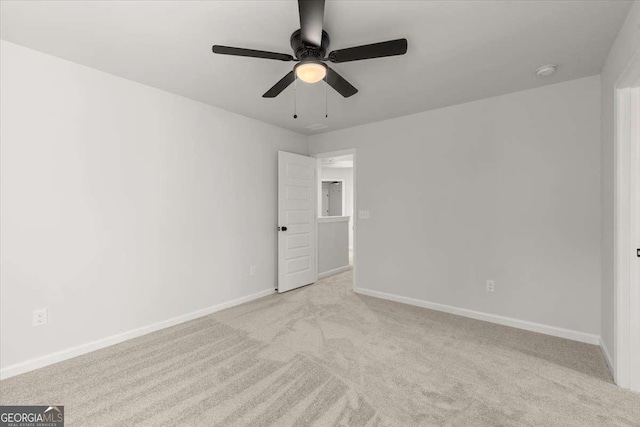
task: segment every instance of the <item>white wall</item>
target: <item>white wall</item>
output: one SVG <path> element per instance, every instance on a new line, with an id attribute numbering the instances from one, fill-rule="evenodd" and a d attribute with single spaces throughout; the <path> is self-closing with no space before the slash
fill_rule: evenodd
<path id="1" fill-rule="evenodd" d="M 276 212 L 277 150 L 307 153 L 306 137 L 3 41 L 1 45 L 1 306 L 2 368 L 212 306 L 273 289 L 276 283 Z M 39 328 L 31 327 L 33 309 L 49 308 L 50 324 Z M 249 277 L 249 265 L 257 265 L 256 276 Z"/>
<path id="2" fill-rule="evenodd" d="M 611 360 L 609 361 L 615 371 L 616 350 L 614 344 L 614 215 L 614 196 L 615 174 L 614 161 L 615 139 L 614 117 L 615 85 L 632 57 L 640 48 L 640 2 L 636 1 L 631 9 L 621 30 L 609 53 L 602 72 L 602 113 L 601 117 L 602 129 L 602 296 L 602 320 L 601 331 L 603 344 Z"/>
<path id="3" fill-rule="evenodd" d="M 600 333 L 600 268 L 601 254 L 600 225 L 600 84 L 599 75 L 563 83 L 334 132 L 312 136 L 309 144 L 312 154 L 356 147 L 358 167 L 356 195 L 359 209 L 370 210 L 371 219 L 358 221 L 358 287 L 380 292 L 518 319 L 584 333 L 575 335 L 593 342 Z M 496 280 L 496 293 L 485 292 L 486 279 Z"/>
<path id="4" fill-rule="evenodd" d="M 323 180 L 344 180 L 345 204 L 346 206 L 345 215 L 350 217 L 349 224 L 349 246 L 353 248 L 353 214 L 354 210 L 353 195 L 353 168 L 334 168 L 322 167 L 320 174 Z"/>
<path id="5" fill-rule="evenodd" d="M 349 266 L 348 237 L 348 219 L 344 217 L 337 218 L 318 218 L 318 273 L 321 274 L 345 267 Z"/>

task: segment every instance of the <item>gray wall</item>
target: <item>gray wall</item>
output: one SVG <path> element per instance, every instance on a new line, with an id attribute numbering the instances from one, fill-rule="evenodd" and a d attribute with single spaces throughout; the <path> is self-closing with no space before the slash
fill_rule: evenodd
<path id="1" fill-rule="evenodd" d="M 348 239 L 348 221 L 334 221 L 326 222 L 321 219 L 318 222 L 318 273 L 321 274 L 342 267 L 349 266 Z"/>
<path id="2" fill-rule="evenodd" d="M 595 76 L 310 137 L 310 152 L 317 153 L 356 147 L 358 209 L 370 210 L 371 219 L 358 221 L 357 251 L 358 285 L 376 291 L 478 311 L 590 334 L 596 339 L 600 332 L 601 222 L 600 177 L 600 78 Z M 496 293 L 485 292 L 486 279 L 496 280 Z"/>
<path id="3" fill-rule="evenodd" d="M 3 367 L 50 354 L 274 288 L 276 283 L 277 150 L 307 153 L 307 137 L 6 42 L 2 41 L 1 82 L 1 276 L 1 358 Z M 35 308 L 49 308 L 50 325 L 33 328 L 30 315 Z M 256 266 L 255 277 L 249 274 L 251 264 Z"/>

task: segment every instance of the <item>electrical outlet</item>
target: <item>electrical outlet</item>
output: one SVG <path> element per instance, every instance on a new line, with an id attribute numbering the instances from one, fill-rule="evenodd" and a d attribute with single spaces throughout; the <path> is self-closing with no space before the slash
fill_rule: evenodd
<path id="1" fill-rule="evenodd" d="M 493 280 L 487 280 L 486 283 L 486 291 L 489 292 L 495 292 L 495 281 Z"/>
<path id="2" fill-rule="evenodd" d="M 256 267 L 257 266 L 254 265 L 250 266 L 250 272 L 249 270 L 250 276 L 255 276 L 256 272 Z"/>
<path id="3" fill-rule="evenodd" d="M 358 218 L 361 219 L 370 219 L 370 211 L 368 210 L 360 210 L 359 213 Z"/>
<path id="4" fill-rule="evenodd" d="M 37 310 L 33 310 L 33 325 L 34 327 L 43 326 L 47 324 L 48 322 L 48 316 L 47 309 L 41 309 Z"/>

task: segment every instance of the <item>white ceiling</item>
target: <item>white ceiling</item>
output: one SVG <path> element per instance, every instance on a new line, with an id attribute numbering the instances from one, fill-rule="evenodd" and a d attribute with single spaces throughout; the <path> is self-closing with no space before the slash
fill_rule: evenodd
<path id="1" fill-rule="evenodd" d="M 325 119 L 325 83 L 298 86 L 298 119 L 293 119 L 293 86 L 274 99 L 264 99 L 260 96 L 292 68 L 293 63 L 212 54 L 211 45 L 218 44 L 290 53 L 289 36 L 299 26 L 296 1 L 3 1 L 0 10 L 1 37 L 9 41 L 305 134 L 324 132 L 600 73 L 607 53 L 630 7 L 630 2 L 617 0 L 605 1 L 328 1 L 325 10 L 325 28 L 332 40 L 330 50 L 404 37 L 410 42 L 406 56 L 331 65 L 361 92 L 346 100 L 330 89 L 328 93 L 329 118 Z M 546 63 L 559 63 L 559 71 L 555 76 L 540 81 L 533 70 Z M 328 126 L 315 132 L 306 127 L 319 124 Z"/>

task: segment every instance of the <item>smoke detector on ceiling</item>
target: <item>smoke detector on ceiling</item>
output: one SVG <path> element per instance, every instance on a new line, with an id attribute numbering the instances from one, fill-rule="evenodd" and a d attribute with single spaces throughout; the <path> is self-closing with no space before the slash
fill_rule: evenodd
<path id="1" fill-rule="evenodd" d="M 536 71 L 536 75 L 541 78 L 547 77 L 553 75 L 557 70 L 558 66 L 554 64 L 549 64 L 539 67 Z"/>

